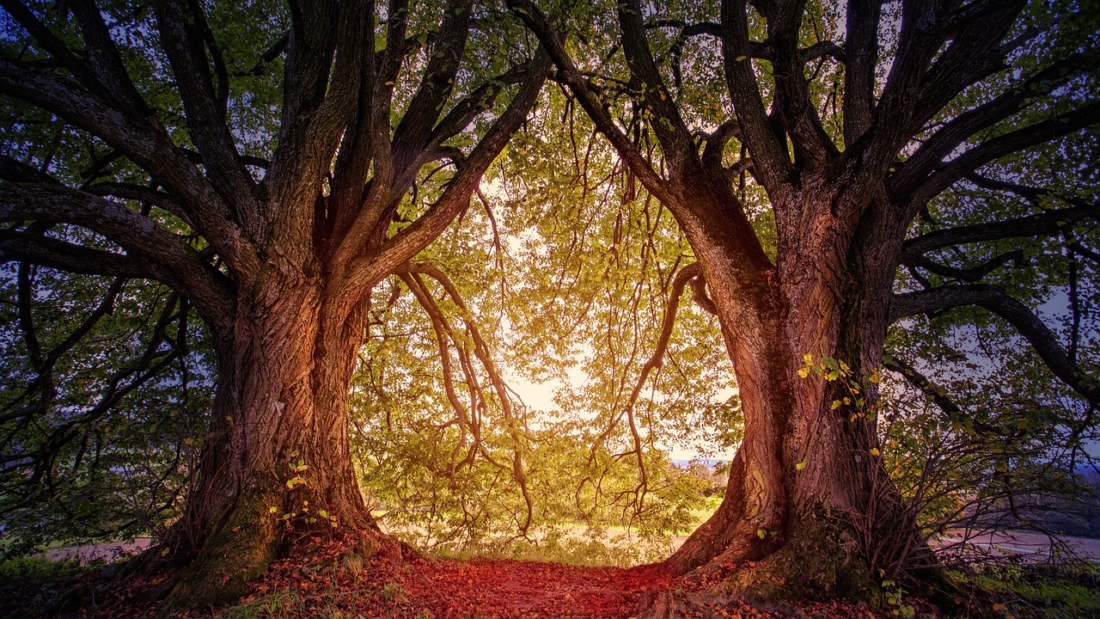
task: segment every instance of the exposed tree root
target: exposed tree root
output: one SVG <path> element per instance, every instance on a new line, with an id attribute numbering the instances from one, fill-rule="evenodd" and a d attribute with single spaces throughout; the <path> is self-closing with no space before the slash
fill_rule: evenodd
<path id="1" fill-rule="evenodd" d="M 161 616 L 168 616 L 181 608 L 201 608 L 225 604 L 236 600 L 248 591 L 248 583 L 263 574 L 280 549 L 282 538 L 279 529 L 279 521 L 268 513 L 268 505 L 278 504 L 278 499 L 258 492 L 240 497 L 229 513 L 212 531 L 197 556 L 176 581 L 161 610 Z"/>

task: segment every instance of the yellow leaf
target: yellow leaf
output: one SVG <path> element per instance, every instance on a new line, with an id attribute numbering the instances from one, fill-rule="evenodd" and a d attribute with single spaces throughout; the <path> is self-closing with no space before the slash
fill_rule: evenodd
<path id="1" fill-rule="evenodd" d="M 807 465 L 806 461 L 803 461 L 796 464 L 795 467 L 796 470 L 803 470 L 806 466 Z"/>
<path id="2" fill-rule="evenodd" d="M 743 55 L 739 56 L 735 59 L 738 63 L 747 59 L 747 56 Z"/>
<path id="3" fill-rule="evenodd" d="M 277 512 L 277 507 L 273 506 L 270 506 L 268 512 L 269 510 L 269 513 L 273 514 Z"/>
<path id="4" fill-rule="evenodd" d="M 800 378 L 805 378 L 807 377 L 809 373 L 809 369 L 804 367 L 798 370 L 798 374 Z"/>
<path id="5" fill-rule="evenodd" d="M 871 448 L 869 451 L 870 455 L 877 457 L 880 455 L 880 451 L 876 448 Z"/>

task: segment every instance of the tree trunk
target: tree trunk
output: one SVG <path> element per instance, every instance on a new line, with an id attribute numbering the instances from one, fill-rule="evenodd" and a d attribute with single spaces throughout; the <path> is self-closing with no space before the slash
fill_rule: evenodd
<path id="1" fill-rule="evenodd" d="M 868 554 L 868 528 L 899 516 L 901 504 L 882 464 L 875 429 L 874 403 L 877 393 L 870 375 L 880 364 L 893 274 L 889 252 L 898 248 L 877 248 L 873 256 L 858 234 L 849 246 L 836 246 L 838 221 L 822 219 L 811 234 L 798 236 L 804 247 L 794 260 L 770 268 L 768 281 L 746 291 L 744 274 L 735 274 L 738 249 L 714 231 L 729 230 L 730 225 L 701 219 L 681 222 L 702 268 L 723 329 L 724 339 L 737 377 L 744 416 L 745 437 L 731 465 L 726 495 L 718 510 L 665 564 L 676 573 L 719 572 L 726 576 L 719 589 L 762 599 L 835 596 L 870 597 L 876 589 Z"/>
<path id="2" fill-rule="evenodd" d="M 347 312 L 325 303 L 323 279 L 289 267 L 289 263 L 272 261 L 260 284 L 240 298 L 233 334 L 218 344 L 219 370 L 214 427 L 204 446 L 198 488 L 191 494 L 182 526 L 198 553 L 171 593 L 165 608 L 198 607 L 231 601 L 246 592 L 246 583 L 262 573 L 281 547 L 303 535 L 312 536 L 338 530 L 359 530 L 376 527 L 364 504 L 350 456 L 347 428 L 348 391 L 367 314 L 366 307 Z"/>

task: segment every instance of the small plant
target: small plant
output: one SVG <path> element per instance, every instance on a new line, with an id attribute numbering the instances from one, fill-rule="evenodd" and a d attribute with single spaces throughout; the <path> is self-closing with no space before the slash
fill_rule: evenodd
<path id="1" fill-rule="evenodd" d="M 44 557 L 16 557 L 0 561 L 0 580 L 8 580 L 20 578 L 38 578 L 65 575 L 75 573 L 81 570 L 80 561 L 74 560 L 53 561 Z"/>
<path id="2" fill-rule="evenodd" d="M 382 598 L 388 601 L 395 601 L 405 598 L 405 593 L 404 588 L 398 583 L 386 583 L 383 587 L 380 593 Z"/>
<path id="3" fill-rule="evenodd" d="M 912 605 L 906 604 L 904 600 L 905 594 L 905 590 L 899 586 L 895 581 L 888 579 L 884 579 L 881 584 L 887 604 L 890 608 L 893 616 L 911 619 L 915 616 L 915 609 Z M 880 569 L 880 575 L 885 576 L 884 572 Z"/>
<path id="4" fill-rule="evenodd" d="M 358 574 L 363 570 L 365 563 L 364 558 L 358 554 L 354 553 L 348 553 L 343 556 L 342 563 L 344 568 L 353 574 Z"/>
<path id="5" fill-rule="evenodd" d="M 263 617 L 277 617 L 285 613 L 293 612 L 301 609 L 301 599 L 293 591 L 286 590 L 282 591 L 276 591 L 252 601 L 228 608 L 220 615 L 221 619 L 257 619 Z"/>

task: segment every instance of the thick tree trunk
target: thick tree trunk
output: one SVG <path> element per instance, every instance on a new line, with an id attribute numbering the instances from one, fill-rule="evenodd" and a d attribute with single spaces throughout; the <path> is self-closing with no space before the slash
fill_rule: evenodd
<path id="1" fill-rule="evenodd" d="M 197 488 L 190 497 L 182 529 L 189 532 L 197 554 L 167 600 L 166 608 L 204 606 L 233 600 L 245 592 L 247 582 L 263 572 L 285 542 L 293 542 L 298 536 L 375 527 L 360 493 L 350 455 L 347 428 L 348 390 L 367 311 L 363 308 L 347 313 L 325 304 L 323 283 L 319 276 L 310 276 L 275 264 L 250 295 L 241 297 L 233 335 L 219 343 L 219 370 L 215 427 L 207 438 Z"/>
<path id="2" fill-rule="evenodd" d="M 882 464 L 875 430 L 874 401 L 877 394 L 867 379 L 881 361 L 892 276 L 890 257 L 868 252 L 858 240 L 846 248 L 830 245 L 836 221 L 821 221 L 815 238 L 800 237 L 806 250 L 793 263 L 776 265 L 768 282 L 752 292 L 751 299 L 733 271 L 735 248 L 712 231 L 729 227 L 716 222 L 682 222 L 703 269 L 738 381 L 745 425 L 745 439 L 732 463 L 727 493 L 719 509 L 665 564 L 676 573 L 720 572 L 725 576 L 722 591 L 763 598 L 844 596 L 871 597 L 876 589 L 867 552 L 868 528 L 900 515 L 900 502 Z M 845 364 L 837 377 L 806 369 L 827 357 Z"/>

